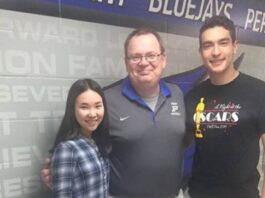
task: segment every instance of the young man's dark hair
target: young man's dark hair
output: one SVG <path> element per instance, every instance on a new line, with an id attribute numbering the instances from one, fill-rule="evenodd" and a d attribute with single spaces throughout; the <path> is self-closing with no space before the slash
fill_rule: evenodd
<path id="1" fill-rule="evenodd" d="M 236 40 L 236 31 L 235 26 L 233 22 L 233 21 L 228 18 L 224 16 L 213 16 L 213 17 L 207 20 L 203 25 L 200 30 L 199 38 L 200 46 L 201 48 L 201 42 L 202 38 L 201 37 L 204 31 L 205 31 L 210 28 L 215 28 L 213 27 L 219 26 L 223 27 L 227 30 L 229 31 L 233 44 Z"/>

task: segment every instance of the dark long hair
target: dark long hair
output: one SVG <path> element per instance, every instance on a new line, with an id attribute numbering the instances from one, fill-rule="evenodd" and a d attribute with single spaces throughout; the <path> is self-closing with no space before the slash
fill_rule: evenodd
<path id="1" fill-rule="evenodd" d="M 108 114 L 107 110 L 106 101 L 102 89 L 98 83 L 91 79 L 80 79 L 74 82 L 70 88 L 67 99 L 65 113 L 56 136 L 54 144 L 51 151 L 52 152 L 59 143 L 66 140 L 70 140 L 78 137 L 81 133 L 80 126 L 76 119 L 75 114 L 75 105 L 77 97 L 84 92 L 88 90 L 93 90 L 101 96 L 103 102 L 104 108 L 104 114 L 103 118 L 101 122 L 97 128 L 92 134 L 92 138 L 95 142 L 99 149 L 99 151 L 103 156 L 107 156 L 107 155 L 111 148 L 109 134 L 109 127 Z"/>

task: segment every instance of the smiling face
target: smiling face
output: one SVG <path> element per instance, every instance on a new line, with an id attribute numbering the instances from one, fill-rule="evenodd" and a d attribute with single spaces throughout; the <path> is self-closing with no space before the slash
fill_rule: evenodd
<path id="1" fill-rule="evenodd" d="M 235 70 L 233 63 L 233 57 L 236 52 L 237 48 L 237 41 L 233 42 L 230 34 L 228 30 L 221 26 L 215 26 L 215 27 L 207 29 L 201 34 L 200 53 L 203 61 L 208 70 L 210 76 L 221 75 L 226 75 L 228 79 L 230 75 L 233 75 L 233 71 Z"/>
<path id="2" fill-rule="evenodd" d="M 76 100 L 75 105 L 75 117 L 81 128 L 81 131 L 84 135 L 89 137 L 93 131 L 95 131 L 103 119 L 104 115 L 104 107 L 102 99 L 100 95 L 96 92 L 92 90 L 87 90 L 79 95 Z"/>
<path id="3" fill-rule="evenodd" d="M 166 60 L 165 56 L 161 51 L 159 43 L 156 37 L 153 34 L 150 33 L 146 34 L 133 36 L 129 42 L 127 50 L 127 56 L 125 59 L 126 66 L 130 79 L 134 85 L 140 86 L 145 84 L 154 85 L 158 84 L 158 80 L 159 81 L 166 64 Z M 135 57 L 137 60 L 137 57 L 141 57 L 139 61 L 135 61 Z"/>

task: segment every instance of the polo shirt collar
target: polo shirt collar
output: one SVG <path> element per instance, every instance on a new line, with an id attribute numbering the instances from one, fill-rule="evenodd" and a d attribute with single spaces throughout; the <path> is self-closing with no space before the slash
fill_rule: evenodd
<path id="1" fill-rule="evenodd" d="M 130 81 L 129 77 L 126 77 L 123 81 L 122 91 L 123 95 L 124 95 L 131 100 L 138 101 L 142 100 L 140 96 L 137 93 L 132 85 L 131 81 Z M 164 97 L 168 97 L 172 94 L 171 93 L 168 87 L 163 80 L 160 80 L 159 85 L 160 83 L 160 92 Z"/>

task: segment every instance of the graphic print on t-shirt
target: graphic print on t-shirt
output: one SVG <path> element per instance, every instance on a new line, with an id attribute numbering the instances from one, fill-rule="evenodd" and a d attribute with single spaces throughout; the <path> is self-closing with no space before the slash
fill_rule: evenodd
<path id="1" fill-rule="evenodd" d="M 195 135 L 197 132 L 197 130 L 201 130 L 202 136 L 195 136 L 198 138 L 202 138 L 203 136 L 203 132 L 207 130 L 208 131 L 212 129 L 214 130 L 219 129 L 223 130 L 224 132 L 228 132 L 227 130 L 237 125 L 237 124 L 239 120 L 239 112 L 242 106 L 231 101 L 227 103 L 222 103 L 215 99 L 208 102 L 205 98 L 201 97 L 197 104 L 193 118 L 194 122 L 196 126 L 195 131 Z M 204 102 L 203 107 L 204 109 L 202 110 L 198 107 L 202 106 L 202 102 Z M 199 117 L 201 119 L 198 119 L 198 115 Z"/>

